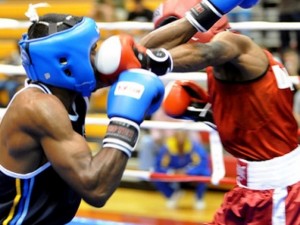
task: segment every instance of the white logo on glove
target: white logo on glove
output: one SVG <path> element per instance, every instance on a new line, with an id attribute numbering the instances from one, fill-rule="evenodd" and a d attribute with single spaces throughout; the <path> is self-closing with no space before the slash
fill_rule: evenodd
<path id="1" fill-rule="evenodd" d="M 136 99 L 140 99 L 144 91 L 144 86 L 138 83 L 125 81 L 120 81 L 119 83 L 118 81 L 114 94 L 117 95 L 126 96 L 131 97 Z"/>

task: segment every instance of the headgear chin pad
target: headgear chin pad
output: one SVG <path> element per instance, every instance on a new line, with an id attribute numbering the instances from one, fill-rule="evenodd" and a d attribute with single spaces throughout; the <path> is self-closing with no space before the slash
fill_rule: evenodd
<path id="1" fill-rule="evenodd" d="M 41 38 L 29 39 L 27 34 L 25 34 L 19 43 L 21 54 L 23 67 L 25 68 L 28 77 L 33 81 L 37 81 L 57 87 L 64 88 L 77 92 L 79 92 L 84 96 L 90 96 L 96 85 L 96 80 L 93 67 L 91 61 L 91 52 L 92 48 L 99 39 L 100 35 L 95 21 L 87 17 L 83 17 L 82 21 L 70 28 Z"/>
<path id="2" fill-rule="evenodd" d="M 167 23 L 172 22 L 185 16 L 185 13 L 189 10 L 194 6 L 202 2 L 198 0 L 167 0 L 162 3 L 159 6 L 154 12 L 153 20 L 155 29 L 167 24 Z M 192 42 L 198 42 L 205 43 L 210 41 L 213 37 L 213 36 L 222 31 L 224 31 L 230 28 L 229 22 L 227 16 L 223 15 L 207 32 L 198 32 L 189 40 Z"/>

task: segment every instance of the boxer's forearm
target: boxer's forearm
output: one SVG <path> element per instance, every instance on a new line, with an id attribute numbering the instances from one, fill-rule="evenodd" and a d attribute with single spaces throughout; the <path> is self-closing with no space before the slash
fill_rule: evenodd
<path id="1" fill-rule="evenodd" d="M 188 41 L 197 31 L 185 18 L 181 18 L 183 19 L 180 19 L 153 31 L 148 34 L 141 39 L 140 44 L 146 47 L 147 48 L 155 48 L 162 47 L 168 49 L 172 48 Z"/>

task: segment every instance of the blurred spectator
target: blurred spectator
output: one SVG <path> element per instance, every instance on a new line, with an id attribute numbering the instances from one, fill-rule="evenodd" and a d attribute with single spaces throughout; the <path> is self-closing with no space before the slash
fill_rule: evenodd
<path id="1" fill-rule="evenodd" d="M 282 59 L 283 63 L 287 69 L 290 75 L 297 76 L 299 76 L 300 74 L 300 58 L 299 54 L 295 49 L 287 48 L 282 53 Z M 294 97 L 294 102 L 293 109 L 295 118 L 297 121 L 299 129 L 300 127 L 300 84 L 295 84 L 295 89 L 296 89 Z M 300 134 L 299 132 L 298 138 L 300 144 Z"/>
<path id="2" fill-rule="evenodd" d="M 172 136 L 174 132 L 173 130 L 157 128 L 155 129 L 153 128 L 148 130 L 144 129 L 142 130 L 140 139 L 139 140 L 137 148 L 139 169 L 144 170 L 153 170 L 155 159 L 157 155 L 158 151 L 163 144 L 167 138 Z M 170 121 L 177 122 L 179 121 L 174 119 L 170 117 L 169 117 L 163 112 L 161 108 L 155 112 L 150 118 L 146 118 L 146 120 L 159 121 L 166 121 L 172 122 Z"/>
<path id="3" fill-rule="evenodd" d="M 97 21 L 104 22 L 112 22 L 117 20 L 115 10 L 115 5 L 113 0 L 95 0 L 92 9 L 90 17 L 91 17 Z"/>
<path id="4" fill-rule="evenodd" d="M 294 96 L 294 102 L 293 109 L 295 118 L 297 121 L 299 129 L 300 127 L 300 91 L 298 88 Z M 298 133 L 299 141 L 300 144 L 300 133 Z"/>
<path id="5" fill-rule="evenodd" d="M 287 70 L 290 75 L 299 75 L 300 69 L 300 55 L 299 57 L 300 52 L 297 52 L 297 50 L 291 48 L 287 48 L 282 51 L 281 56 L 282 61 L 285 66 Z"/>
<path id="6" fill-rule="evenodd" d="M 127 12 L 124 7 L 124 1 L 122 0 L 93 0 L 93 4 L 89 16 L 98 22 L 111 23 L 126 20 L 127 16 Z M 100 42 L 112 36 L 120 33 L 120 30 L 114 29 L 101 29 L 101 31 Z"/>
<path id="7" fill-rule="evenodd" d="M 227 14 L 228 18 L 230 22 L 236 22 L 251 21 L 252 19 L 252 9 L 246 9 L 239 7 L 237 7 L 235 8 Z"/>
<path id="8" fill-rule="evenodd" d="M 300 1 L 298 0 L 280 0 L 278 7 L 279 7 L 279 22 L 300 22 Z M 280 32 L 281 46 L 282 49 L 291 48 L 289 47 L 297 49 L 298 53 L 300 53 L 300 30 L 290 31 L 286 30 Z"/>
<path id="9" fill-rule="evenodd" d="M 138 166 L 139 170 L 143 170 L 148 171 L 153 170 L 154 162 L 155 159 L 157 154 L 160 147 L 160 143 L 156 142 L 157 141 L 153 138 L 149 129 L 143 129 L 141 133 L 140 139 L 137 146 L 138 158 Z"/>
<path id="10" fill-rule="evenodd" d="M 24 75 L 18 75 L 13 74 L 1 77 L 0 82 L 0 89 L 1 93 L 0 102 L 0 107 L 6 107 L 9 102 L 12 98 L 15 93 L 23 86 L 25 78 L 26 78 L 24 73 Z M 18 40 L 16 40 L 16 50 L 11 53 L 12 54 L 5 59 L 4 59 L 2 63 L 5 64 L 9 65 L 20 66 L 21 64 L 21 60 L 18 42 Z"/>
<path id="11" fill-rule="evenodd" d="M 281 56 L 281 60 L 282 62 L 285 66 L 288 72 L 291 76 L 299 76 L 300 74 L 300 56 L 296 49 L 288 48 L 287 48 L 282 51 Z M 294 116 L 298 124 L 299 129 L 300 127 L 300 84 L 294 84 L 295 90 L 294 100 L 293 107 Z M 299 131 L 298 138 L 300 144 L 300 133 Z"/>
<path id="12" fill-rule="evenodd" d="M 19 81 L 20 78 L 24 78 L 19 76 L 17 80 L 17 77 L 11 76 L 13 77 L 8 77 L 5 79 L 1 79 L 0 82 L 0 88 L 1 94 L 0 92 L 1 98 L 0 103 L 0 107 L 6 107 L 14 95 L 20 88 L 23 83 Z M 6 96 L 3 96 L 4 95 Z"/>
<path id="13" fill-rule="evenodd" d="M 298 84 L 298 88 L 297 88 L 294 96 L 293 109 L 294 116 L 297 122 L 298 126 L 298 142 L 300 145 L 300 91 L 299 86 Z"/>
<path id="14" fill-rule="evenodd" d="M 134 0 L 134 9 L 128 13 L 128 17 L 127 20 L 130 21 L 147 22 L 152 22 L 153 14 L 152 10 L 149 9 L 144 6 L 143 1 L 144 0 Z"/>
<path id="15" fill-rule="evenodd" d="M 183 174 L 190 175 L 209 176 L 211 174 L 209 162 L 209 158 L 208 154 L 204 148 L 199 141 L 195 141 L 191 139 L 188 132 L 183 130 L 176 130 L 173 136 L 166 139 L 165 143 L 160 149 L 156 158 L 154 172 L 164 173 L 171 174 Z M 168 199 L 166 204 L 168 208 L 176 208 L 180 197 L 183 192 L 181 191 L 182 187 L 180 182 L 154 182 L 154 184 L 158 190 Z M 205 203 L 203 198 L 207 188 L 207 184 L 198 182 L 194 184 L 195 186 L 195 202 L 194 209 L 205 209 Z"/>
<path id="16" fill-rule="evenodd" d="M 3 60 L 3 63 L 6 64 L 10 65 L 14 65 L 18 66 L 22 64 L 18 43 L 18 41 L 16 41 L 16 50 L 13 50 L 9 56 Z"/>
<path id="17" fill-rule="evenodd" d="M 241 8 L 242 7 L 237 7 L 227 14 L 227 15 L 230 22 L 244 22 L 251 21 L 252 19 L 252 10 L 251 8 L 247 9 Z M 242 33 L 246 35 L 250 36 L 251 33 L 252 32 L 243 30 L 239 32 Z"/>

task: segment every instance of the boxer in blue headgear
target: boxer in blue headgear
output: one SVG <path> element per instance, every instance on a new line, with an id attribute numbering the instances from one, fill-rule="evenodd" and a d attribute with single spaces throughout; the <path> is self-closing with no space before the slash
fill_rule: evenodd
<path id="1" fill-rule="evenodd" d="M 1 122 L 0 131 L 0 224 L 28 224 L 32 225 L 41 224 L 45 225 L 54 224 L 60 225 L 69 223 L 76 214 L 82 199 L 93 207 L 102 207 L 115 191 L 120 182 L 128 160 L 135 148 L 139 135 L 140 126 L 146 113 L 153 112 L 158 108 L 162 100 L 164 92 L 164 86 L 160 79 L 151 72 L 140 69 L 123 71 L 124 69 L 133 68 L 140 65 L 132 52 L 119 60 L 108 55 L 115 49 L 102 48 L 100 56 L 96 61 L 96 43 L 100 36 L 95 22 L 90 18 L 59 14 L 47 14 L 39 18 L 35 10 L 38 5 L 31 5 L 28 11 L 32 24 L 20 42 L 23 63 L 29 80 L 23 88 L 15 94 L 7 107 Z M 107 114 L 109 121 L 102 145 L 92 151 L 85 137 L 85 121 L 88 109 L 88 99 L 92 92 L 98 88 L 112 83 L 108 96 L 107 105 Z M 118 67 L 112 76 L 102 74 L 94 68 L 103 68 L 103 63 L 117 62 Z M 127 46 L 125 54 L 130 52 L 131 47 L 130 42 L 123 42 L 122 46 Z M 108 58 L 107 62 L 102 60 L 103 55 Z"/>
<path id="2" fill-rule="evenodd" d="M 96 86 L 96 80 L 90 56 L 92 50 L 99 38 L 99 31 L 94 20 L 86 17 L 77 17 L 65 15 L 58 16 L 54 14 L 48 14 L 33 23 L 29 29 L 28 34 L 23 35 L 23 39 L 19 42 L 21 49 L 21 54 L 24 67 L 29 78 L 33 81 L 38 81 L 52 86 L 64 88 L 81 93 L 85 96 L 89 96 Z"/>

